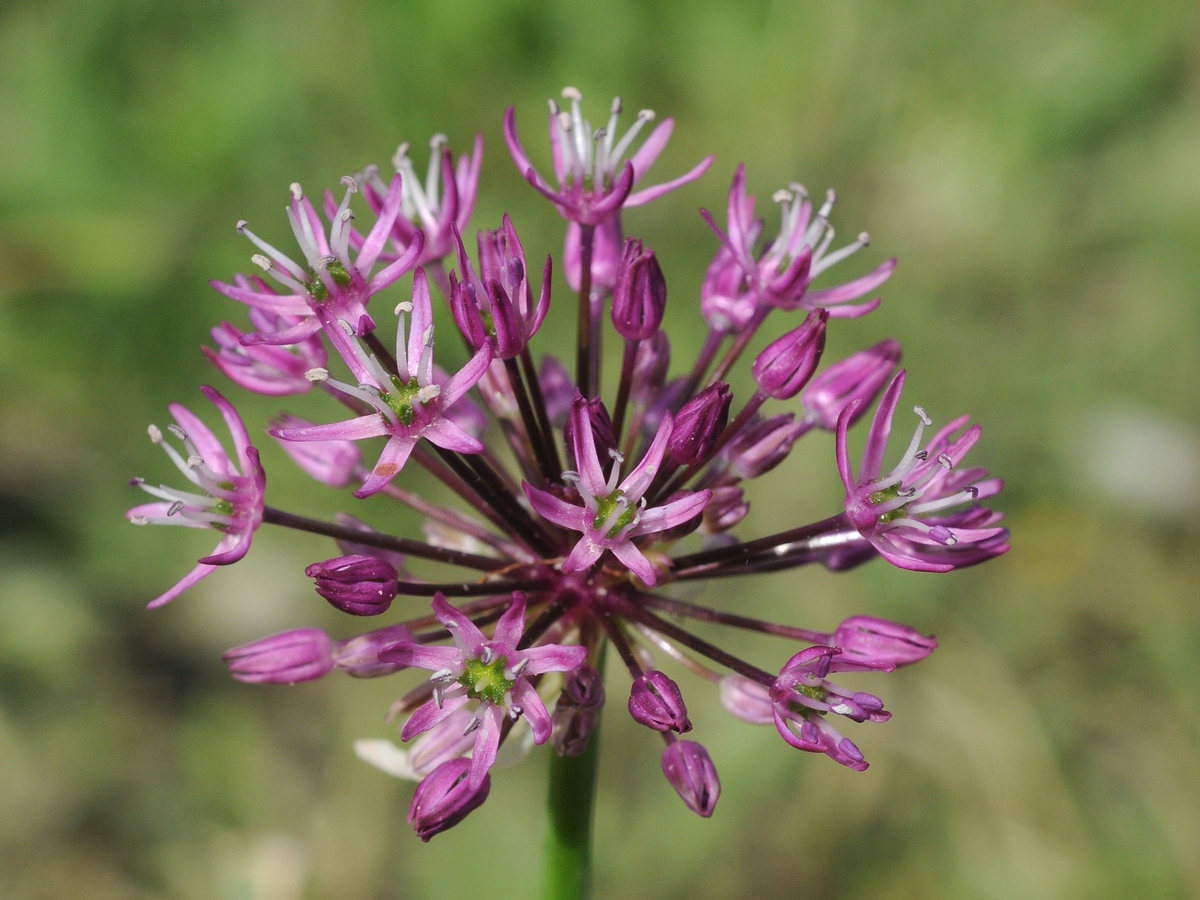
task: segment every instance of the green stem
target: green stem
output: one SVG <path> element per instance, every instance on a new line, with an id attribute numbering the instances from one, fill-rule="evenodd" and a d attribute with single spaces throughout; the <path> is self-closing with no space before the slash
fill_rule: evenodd
<path id="1" fill-rule="evenodd" d="M 548 798 L 549 826 L 547 837 L 544 876 L 543 900 L 584 900 L 592 896 L 592 840 L 600 727 L 598 721 L 585 752 L 579 757 L 551 756 Z M 597 667 L 603 675 L 603 652 Z"/>

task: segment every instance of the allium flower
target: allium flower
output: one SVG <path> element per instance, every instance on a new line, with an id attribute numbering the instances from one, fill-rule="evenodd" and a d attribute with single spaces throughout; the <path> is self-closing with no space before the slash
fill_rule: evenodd
<path id="1" fill-rule="evenodd" d="M 715 157 L 708 156 L 687 173 L 671 181 L 632 193 L 632 189 L 654 163 L 668 142 L 675 125 L 670 117 L 659 124 L 636 152 L 626 161 L 626 155 L 643 126 L 655 118 L 651 110 L 640 110 L 633 126 L 618 140 L 617 129 L 622 106 L 620 98 L 614 98 L 606 128 L 594 129 L 581 115 L 582 94 L 569 86 L 561 94 L 571 102 L 571 112 L 561 111 L 555 101 L 550 101 L 550 142 L 558 191 L 552 189 L 537 172 L 521 144 L 517 134 L 514 108 L 509 106 L 504 122 L 506 142 L 517 168 L 533 187 L 553 202 L 564 217 L 577 224 L 598 225 L 622 208 L 643 205 L 699 178 L 709 167 Z"/>
<path id="2" fill-rule="evenodd" d="M 407 251 L 373 276 L 371 272 L 382 251 L 400 209 L 402 188 L 399 174 L 393 180 L 376 222 L 352 261 L 350 256 L 351 218 L 349 202 L 358 187 L 352 178 L 342 179 L 347 191 L 331 219 L 333 224 L 328 237 L 318 215 L 298 184 L 291 186 L 292 201 L 286 213 L 306 263 L 302 266 L 251 232 L 243 220 L 237 228 L 263 252 L 252 257 L 254 262 L 290 293 L 278 294 L 259 280 L 251 285 L 239 280 L 232 285 L 213 280 L 210 285 L 226 296 L 267 312 L 298 318 L 298 323 L 281 330 L 248 334 L 241 339 L 243 343 L 293 344 L 311 337 L 323 327 L 317 312 L 324 312 L 326 322 L 347 322 L 357 336 L 373 330 L 374 324 L 365 307 L 371 296 L 389 286 L 414 267 L 421 253 L 425 238 L 419 231 Z"/>
<path id="3" fill-rule="evenodd" d="M 523 482 L 523 487 L 535 511 L 553 523 L 583 534 L 561 567 L 565 573 L 585 572 L 608 550 L 647 586 L 653 586 L 657 579 L 654 567 L 635 543 L 633 539 L 668 530 L 699 515 L 712 494 L 706 490 L 680 497 L 662 506 L 647 508 L 645 496 L 662 462 L 673 428 L 671 416 L 665 417 L 643 459 L 624 480 L 620 480 L 621 455 L 612 450 L 614 464 L 607 478 L 599 462 L 590 416 L 581 397 L 576 399 L 571 414 L 574 431 L 574 450 L 579 472 L 563 474 L 576 488 L 583 504 L 577 506 Z"/>
<path id="4" fill-rule="evenodd" d="M 528 649 L 518 649 L 524 627 L 526 605 L 524 597 L 518 594 L 498 622 L 490 639 L 477 626 L 439 594 L 433 599 L 433 610 L 454 641 L 454 647 L 435 647 L 409 642 L 399 643 L 379 654 L 384 661 L 432 670 L 433 698 L 415 711 L 400 734 L 404 741 L 430 729 L 470 702 L 479 702 L 470 728 L 476 733 L 468 782 L 473 790 L 481 786 L 495 760 L 504 718 L 525 717 L 532 729 L 535 743 L 542 744 L 549 738 L 552 726 L 549 714 L 529 679 L 550 672 L 568 672 L 581 665 L 588 655 L 583 647 L 548 644 Z"/>
<path id="5" fill-rule="evenodd" d="M 449 420 L 444 411 L 480 380 L 491 359 L 491 350 L 485 346 L 443 388 L 435 383 L 432 369 L 433 331 L 429 285 L 422 269 L 415 275 L 411 304 L 400 304 L 396 354 L 397 374 L 388 373 L 374 356 L 368 356 L 350 336 L 336 346 L 360 383 L 357 387 L 337 382 L 321 369 L 312 376 L 351 398 L 361 400 L 377 411 L 342 423 L 306 427 L 273 429 L 271 435 L 286 441 L 319 441 L 356 440 L 384 436 L 390 438 L 373 470 L 354 495 L 362 498 L 380 491 L 401 470 L 421 437 L 440 447 L 462 453 L 481 453 L 483 445 Z M 406 342 L 404 314 L 412 314 Z"/>
<path id="6" fill-rule="evenodd" d="M 181 442 L 185 453 L 181 454 L 166 441 L 159 427 L 151 425 L 149 429 L 151 440 L 162 448 L 195 490 L 178 490 L 162 485 L 154 487 L 138 477 L 131 483 L 161 500 L 131 508 L 125 516 L 134 524 L 158 524 L 217 529 L 223 536 L 212 553 L 200 559 L 196 567 L 173 587 L 150 603 L 151 608 L 162 606 L 222 566 L 239 561 L 249 549 L 253 535 L 263 519 L 266 476 L 242 420 L 229 402 L 210 386 L 200 390 L 219 410 L 231 435 L 235 452 L 232 459 L 220 442 L 200 419 L 176 403 L 169 407 L 176 424 L 167 430 Z"/>
<path id="7" fill-rule="evenodd" d="M 745 167 L 740 165 L 731 184 L 727 208 L 727 229 L 721 230 L 706 209 L 701 213 L 724 245 L 707 273 L 706 283 L 710 304 L 720 297 L 727 306 L 734 306 L 740 298 L 750 307 L 724 313 L 732 326 L 749 321 L 754 307 L 763 304 L 785 309 L 826 307 L 831 317 L 859 317 L 878 307 L 878 300 L 858 305 L 844 305 L 874 290 L 891 276 L 896 260 L 889 260 L 864 276 L 833 288 L 810 291 L 809 284 L 825 271 L 869 244 L 869 236 L 862 232 L 855 241 L 835 251 L 827 252 L 835 234 L 829 218 L 837 197 L 831 189 L 815 217 L 806 189 L 797 183 L 777 192 L 773 198 L 782 208 L 781 231 L 757 259 L 753 249 L 762 231 L 763 221 L 754 217 L 755 198 L 746 193 Z M 734 296 L 743 278 L 747 293 Z"/>
<path id="8" fill-rule="evenodd" d="M 882 699 L 831 681 L 838 672 L 883 674 L 926 658 L 938 644 L 910 626 L 855 614 L 829 632 L 766 621 L 694 601 L 696 582 L 752 576 L 814 564 L 838 573 L 882 556 L 900 567 L 939 572 L 981 562 L 1008 550 L 999 514 L 975 503 L 1000 491 L 1001 481 L 959 464 L 980 433 L 957 418 L 923 444 L 926 413 L 896 468 L 882 475 L 885 450 L 904 375 L 894 376 L 900 345 L 888 340 L 817 372 L 827 330 L 840 317 L 863 315 L 879 301 L 853 304 L 889 278 L 894 260 L 840 286 L 813 289 L 814 278 L 866 245 L 866 237 L 832 251 L 832 196 L 816 211 L 798 184 L 775 196 L 784 213 L 779 236 L 759 248 L 762 230 L 740 166 L 728 196 L 728 224 L 702 286 L 699 313 L 710 327 L 695 359 L 673 359 L 666 330 L 667 274 L 639 239 L 624 240 L 620 212 L 700 177 L 711 157 L 676 181 L 633 192 L 671 134 L 669 119 L 631 153 L 649 114 L 618 136 L 616 102 L 607 128 L 594 130 L 582 118 L 578 92 L 568 90 L 569 113 L 550 105 L 556 189 L 537 175 L 517 139 L 512 109 L 505 118 L 506 140 L 520 170 L 568 221 L 561 267 L 577 293 L 575 346 L 533 361 L 549 309 L 549 257 L 536 298 L 514 222 L 480 233 L 475 267 L 463 243 L 480 173 L 481 144 L 454 169 L 442 138 L 435 138 L 428 180 L 421 185 L 402 146 L 390 186 L 368 168 L 337 205 L 328 194 L 329 237 L 298 187 L 288 214 L 305 257 L 299 265 L 247 232 L 265 254 L 257 259 L 285 292 L 241 276 L 219 290 L 250 306 L 251 333 L 223 323 L 208 356 L 235 384 L 273 397 L 302 393 L 315 383 L 352 412 L 350 420 L 317 425 L 283 413 L 270 431 L 301 468 L 321 484 L 404 505 L 423 518 L 418 538 L 387 534 L 345 513 L 323 522 L 264 505 L 262 471 L 237 413 L 209 388 L 234 437 L 233 458 L 192 414 L 173 405 L 182 453 L 151 431 L 196 490 L 184 492 L 137 483 L 162 501 L 129 511 L 132 519 L 222 530 L 218 551 L 152 606 L 164 603 L 220 565 L 241 557 L 260 522 L 323 535 L 339 549 L 308 567 L 321 597 L 355 617 L 408 609 L 404 620 L 335 642 L 322 630 L 297 628 L 228 651 L 230 674 L 243 681 L 294 684 L 340 670 L 354 677 L 382 677 L 413 666 L 433 673 L 390 707 L 406 746 L 379 738 L 356 743 L 358 756 L 388 773 L 418 782 L 408 820 L 425 841 L 462 820 L 488 797 L 496 755 L 550 742 L 556 809 L 588 810 L 592 793 L 563 796 L 595 758 L 593 739 L 605 700 L 603 661 L 619 659 L 629 675 L 628 713 L 661 736 L 663 776 L 691 811 L 709 817 L 721 792 L 714 760 L 691 734 L 687 683 L 664 675 L 664 656 L 708 685 L 735 718 L 776 728 L 787 744 L 862 771 L 864 755 L 832 722 L 886 722 Z M 732 533 L 755 528 L 742 482 L 765 476 L 816 428 L 833 431 L 846 502 L 824 519 L 745 540 Z M 411 302 L 400 303 L 395 355 L 378 338 L 365 303 L 416 262 Z M 762 667 L 695 633 L 692 621 L 753 631 L 790 642 Z M 430 277 L 449 302 L 458 336 L 438 352 L 467 346 L 465 365 L 447 373 L 435 367 Z M 736 398 L 730 372 L 779 310 L 808 309 L 806 320 L 777 329 L 750 365 L 754 393 Z M 602 340 L 609 323 L 625 347 L 612 399 L 601 390 Z M 848 432 L 883 390 L 857 477 L 849 466 Z M 359 185 L 378 219 L 365 238 L 350 227 L 349 198 Z M 445 489 L 436 503 L 398 475 L 410 460 Z M 358 440 L 386 439 L 374 468 L 363 468 Z M 344 383 L 325 368 L 330 346 L 352 374 Z M 812 478 L 787 478 L 785 501 Z M 448 273 L 440 261 L 454 250 L 457 269 Z"/>
<path id="9" fill-rule="evenodd" d="M 996 520 L 989 511 L 982 518 L 972 512 L 929 517 L 929 513 L 937 513 L 995 495 L 1002 488 L 1001 480 L 987 477 L 986 469 L 954 469 L 980 437 L 978 424 L 955 437 L 951 437 L 968 423 L 966 416 L 955 420 L 942 429 L 920 450 L 924 429 L 933 422 L 921 407 L 913 407 L 919 422 L 901 461 L 887 475 L 881 475 L 883 457 L 906 374 L 902 371 L 892 380 L 874 417 L 857 479 L 850 468 L 847 433 L 861 400 L 853 400 L 841 413 L 837 430 L 838 467 L 846 490 L 845 510 L 852 523 L 886 560 L 902 568 L 939 573 L 982 561 L 974 550 L 984 550 L 984 559 L 1007 551 L 1004 528 L 991 527 Z"/>
<path id="10" fill-rule="evenodd" d="M 409 144 L 401 144 L 391 161 L 402 184 L 401 207 L 391 226 L 391 236 L 396 252 L 390 258 L 396 259 L 407 255 L 415 245 L 419 247 L 414 265 L 424 266 L 442 259 L 454 251 L 454 232 L 466 230 L 474 209 L 482 163 L 483 137 L 476 134 L 472 155 L 461 154 L 455 168 L 446 135 L 436 134 L 430 141 L 430 157 L 425 183 L 418 178 L 409 155 Z M 387 208 L 389 189 L 380 176 L 377 166 L 368 166 L 358 179 L 369 206 L 380 217 Z M 332 220 L 336 207 L 332 194 L 326 193 L 326 209 Z M 353 232 L 350 243 L 357 248 L 366 241 Z M 422 234 L 425 246 L 419 246 Z"/>

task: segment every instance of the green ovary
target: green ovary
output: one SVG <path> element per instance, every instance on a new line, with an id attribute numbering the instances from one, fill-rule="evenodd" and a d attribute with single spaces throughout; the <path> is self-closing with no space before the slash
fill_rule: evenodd
<path id="1" fill-rule="evenodd" d="M 508 659 L 502 655 L 490 664 L 485 664 L 481 659 L 466 660 L 464 673 L 457 681 L 466 687 L 470 698 L 488 701 L 495 705 L 502 705 L 504 698 L 516 683 L 503 675 Z"/>
<path id="2" fill-rule="evenodd" d="M 867 499 L 871 506 L 877 506 L 892 501 L 900 496 L 900 484 L 869 494 Z M 906 515 L 907 504 L 879 515 L 879 524 L 887 524 Z"/>
<path id="3" fill-rule="evenodd" d="M 415 417 L 413 405 L 414 399 L 421 389 L 415 377 L 406 382 L 402 381 L 396 376 L 392 376 L 393 391 L 379 391 L 380 397 L 396 414 L 401 424 L 406 426 L 411 425 Z"/>
<path id="4" fill-rule="evenodd" d="M 623 494 L 618 490 L 605 497 L 597 498 L 597 508 L 592 524 L 593 529 L 600 530 L 621 506 L 624 499 Z M 606 535 L 607 539 L 615 539 L 622 530 L 632 524 L 636 516 L 636 509 L 631 505 L 624 509 L 607 530 Z"/>

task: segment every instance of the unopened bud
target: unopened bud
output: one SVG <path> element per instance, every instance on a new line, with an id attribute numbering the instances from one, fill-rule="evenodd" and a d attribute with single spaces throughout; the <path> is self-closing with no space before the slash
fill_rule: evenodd
<path id="1" fill-rule="evenodd" d="M 414 638 L 410 630 L 405 625 L 394 625 L 370 632 L 336 643 L 332 653 L 334 665 L 354 677 L 364 678 L 375 677 L 395 672 L 405 667 L 396 664 L 383 662 L 379 658 L 379 652 L 397 643 L 404 642 L 412 642 Z"/>
<path id="2" fill-rule="evenodd" d="M 601 676 L 593 667 L 584 664 L 568 675 L 552 715 L 553 730 L 550 744 L 560 756 L 577 757 L 585 752 L 599 719 L 599 713 L 605 701 L 605 693 Z"/>
<path id="3" fill-rule="evenodd" d="M 912 664 L 929 656 L 937 646 L 937 641 L 905 625 L 867 616 L 855 616 L 842 621 L 830 641 L 842 649 L 842 654 L 834 659 L 830 668 L 835 671 L 870 670 L 890 671 L 896 667 Z"/>
<path id="4" fill-rule="evenodd" d="M 795 396 L 807 383 L 816 369 L 824 348 L 828 310 L 819 309 L 810 313 L 800 326 L 775 341 L 762 351 L 753 364 L 752 375 L 764 393 L 776 399 L 786 400 Z"/>
<path id="5" fill-rule="evenodd" d="M 397 593 L 397 571 L 390 563 L 375 557 L 362 555 L 350 555 L 312 564 L 306 568 L 305 574 L 314 579 L 316 592 L 341 611 L 354 615 L 368 616 L 381 614 L 389 608 Z"/>
<path id="6" fill-rule="evenodd" d="M 692 727 L 687 715 L 687 709 L 677 684 L 662 672 L 655 670 L 643 674 L 633 681 L 628 706 L 631 717 L 641 724 L 658 731 L 672 731 L 683 733 L 690 731 Z"/>
<path id="7" fill-rule="evenodd" d="M 657 333 L 662 320 L 667 297 L 665 278 L 653 251 L 645 251 L 640 240 L 631 237 L 625 244 L 612 301 L 612 317 L 615 329 L 627 340 L 643 340 Z"/>
<path id="8" fill-rule="evenodd" d="M 235 680 L 251 683 L 291 684 L 321 678 L 334 668 L 331 639 L 322 631 L 314 628 L 304 628 L 274 635 L 226 651 L 222 656 Z"/>
<path id="9" fill-rule="evenodd" d="M 665 776 L 689 809 L 703 817 L 711 817 L 720 794 L 720 782 L 714 766 L 704 747 L 700 744 L 692 741 L 679 740 L 668 744 L 662 755 L 662 769 Z"/>
<path id="10" fill-rule="evenodd" d="M 674 426 L 668 446 L 668 454 L 672 462 L 678 465 L 688 465 L 708 458 L 727 424 L 732 393 L 728 385 L 722 382 L 716 382 L 706 388 L 682 406 L 674 417 Z"/>
<path id="11" fill-rule="evenodd" d="M 472 764 L 470 760 L 458 758 L 447 761 L 438 767 L 417 786 L 408 816 L 408 821 L 422 841 L 428 842 L 433 836 L 454 826 L 485 801 L 490 791 L 490 775 L 486 775 L 477 789 L 471 790 L 469 776 Z"/>

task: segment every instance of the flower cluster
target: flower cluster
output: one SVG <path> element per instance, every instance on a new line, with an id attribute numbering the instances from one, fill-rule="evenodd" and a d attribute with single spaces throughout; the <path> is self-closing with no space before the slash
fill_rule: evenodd
<path id="1" fill-rule="evenodd" d="M 473 261 L 465 237 L 481 175 L 482 140 L 455 166 L 444 136 L 433 139 L 428 179 L 422 186 L 402 145 L 389 183 L 374 165 L 345 180 L 343 198 L 324 197 L 329 230 L 297 184 L 287 214 L 303 262 L 297 262 L 240 224 L 265 275 L 212 283 L 222 293 L 249 306 L 249 331 L 224 322 L 207 353 L 221 373 L 243 389 L 275 397 L 321 389 L 347 410 L 324 425 L 282 414 L 268 431 L 302 469 L 323 484 L 404 504 L 426 518 L 424 539 L 386 534 L 346 514 L 325 522 L 264 505 L 265 476 L 247 431 L 231 404 L 210 387 L 202 390 L 223 416 L 235 451 L 232 457 L 198 416 L 173 404 L 175 446 L 153 425 L 149 432 L 190 484 L 185 491 L 133 481 L 157 500 L 129 511 L 131 522 L 216 528 L 222 535 L 216 550 L 151 606 L 163 605 L 210 573 L 243 557 L 262 523 L 323 534 L 338 542 L 339 555 L 306 568 L 319 596 L 350 616 L 378 616 L 413 598 L 432 598 L 432 609 L 340 641 L 310 627 L 270 636 L 226 653 L 232 676 L 253 683 L 297 683 L 341 670 L 360 678 L 414 670 L 430 672 L 394 704 L 405 748 L 381 739 L 359 741 L 358 755 L 392 774 L 419 782 L 408 819 L 423 840 L 453 826 L 486 800 L 497 756 L 547 741 L 562 756 L 583 754 L 605 702 L 603 667 L 608 644 L 630 674 L 629 713 L 661 738 L 663 775 L 692 811 L 710 816 L 721 792 L 715 765 L 692 731 L 683 689 L 659 664 L 688 670 L 717 688 L 724 708 L 746 722 L 774 726 L 788 744 L 862 771 L 868 762 L 835 721 L 884 723 L 890 716 L 880 698 L 831 681 L 840 672 L 889 672 L 927 657 L 937 642 L 907 626 L 860 614 L 826 632 L 764 621 L 683 600 L 675 584 L 777 571 L 814 563 L 839 572 L 878 557 L 904 569 L 941 573 L 985 561 L 1008 550 L 999 514 L 979 504 L 1002 487 L 982 469 L 961 466 L 980 429 L 956 418 L 925 440 L 931 417 L 918 405 L 915 434 L 891 469 L 883 463 L 904 380 L 898 343 L 889 339 L 822 368 L 827 328 L 834 319 L 867 315 L 880 300 L 860 301 L 889 278 L 894 259 L 835 286 L 811 287 L 822 274 L 868 245 L 866 234 L 834 250 L 833 192 L 818 209 L 796 183 L 777 193 L 783 225 L 767 242 L 742 167 L 733 175 L 724 229 L 703 210 L 719 241 L 698 304 L 708 335 L 696 359 L 673 368 L 663 322 L 668 282 L 653 250 L 623 233 L 621 213 L 698 179 L 712 164 L 711 156 L 674 181 L 635 190 L 670 138 L 669 118 L 634 149 L 649 112 L 620 134 L 617 100 L 603 129 L 582 118 L 580 93 L 568 88 L 569 111 L 549 104 L 553 183 L 539 175 L 518 137 L 514 110 L 505 115 L 505 138 L 518 170 L 567 222 L 562 268 L 577 294 L 575 359 L 534 358 L 532 347 L 551 307 L 551 259 L 531 273 L 513 221 L 478 233 Z M 846 502 L 835 515 L 774 534 L 738 539 L 732 529 L 750 530 L 745 483 L 769 473 L 814 429 L 833 433 Z M 797 643 L 766 669 L 726 651 L 684 624 L 690 620 L 755 631 Z M 784 328 L 750 363 L 755 390 L 738 402 L 726 378 L 774 313 Z M 615 396 L 601 396 L 600 347 L 608 319 L 624 350 Z M 402 486 L 413 465 L 442 482 L 459 502 L 441 506 Z M 850 463 L 849 432 L 882 392 L 856 475 Z M 461 569 L 457 582 L 429 582 L 409 570 L 427 560 Z M 434 292 L 442 294 L 459 335 L 435 342 Z M 380 310 L 372 298 L 411 272 L 411 292 Z M 365 234 L 352 226 L 356 193 L 375 218 Z"/>

